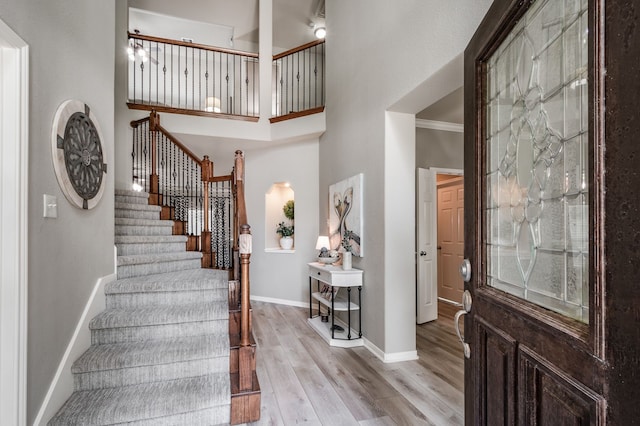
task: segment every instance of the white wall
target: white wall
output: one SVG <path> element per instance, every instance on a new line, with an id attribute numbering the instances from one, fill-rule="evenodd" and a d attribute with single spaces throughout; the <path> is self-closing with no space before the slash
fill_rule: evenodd
<path id="1" fill-rule="evenodd" d="M 318 234 L 318 138 L 307 141 L 260 150 L 251 151 L 245 154 L 246 168 L 246 198 L 249 223 L 252 227 L 253 243 L 253 252 L 251 258 L 251 295 L 258 298 L 300 305 L 308 302 L 308 286 L 307 263 L 313 261 L 317 254 L 315 244 Z M 295 195 L 295 253 L 265 252 L 265 233 L 270 231 L 275 233 L 275 225 L 265 223 L 265 195 L 275 182 L 289 182 Z"/>
<path id="2" fill-rule="evenodd" d="M 97 0 L 60 0 L 56 2 L 0 0 L 0 18 L 28 43 L 30 48 L 29 129 L 30 142 L 29 157 L 29 227 L 28 376 L 28 425 L 32 423 L 92 289 L 99 278 L 113 272 L 113 229 L 114 101 L 114 32 L 115 24 L 114 3 Z M 103 135 L 103 148 L 108 168 L 106 189 L 101 202 L 92 211 L 76 209 L 68 202 L 60 189 L 54 173 L 50 140 L 53 117 L 60 103 L 71 98 L 86 101 L 98 118 Z M 42 218 L 42 198 L 45 193 L 58 196 L 58 219 Z"/>
<path id="3" fill-rule="evenodd" d="M 414 244 L 400 239 L 388 240 L 393 235 L 408 235 L 415 232 L 414 217 L 396 224 L 395 219 L 386 220 L 384 214 L 390 207 L 413 212 L 413 194 L 404 201 L 406 205 L 393 205 L 394 195 L 388 192 L 409 190 L 394 185 L 395 178 L 385 174 L 397 171 L 403 175 L 405 167 L 415 168 L 415 143 L 404 139 L 410 131 L 399 131 L 405 136 L 399 141 L 387 140 L 385 136 L 385 111 L 416 88 L 462 52 L 489 5 L 491 0 L 414 1 L 360 0 L 327 0 L 326 9 L 328 34 L 326 39 L 327 85 L 326 104 L 327 132 L 322 136 L 320 146 L 320 225 L 326 222 L 327 202 L 323 192 L 328 185 L 360 172 L 364 173 L 364 215 L 366 247 L 366 258 L 354 260 L 354 266 L 365 269 L 363 297 L 363 328 L 366 338 L 385 353 L 400 354 L 415 351 L 415 335 L 410 336 L 413 323 L 405 313 L 414 310 L 415 298 L 395 277 L 408 278 L 407 265 L 414 263 Z M 430 104 L 418 101 L 408 113 L 414 114 Z M 385 145 L 389 143 L 400 143 L 397 151 Z M 390 151 L 395 151 L 393 157 L 384 157 Z M 407 177 L 399 177 L 397 182 L 403 182 Z M 403 290 L 396 294 L 398 284 Z M 392 337 L 400 329 L 400 335 Z"/>

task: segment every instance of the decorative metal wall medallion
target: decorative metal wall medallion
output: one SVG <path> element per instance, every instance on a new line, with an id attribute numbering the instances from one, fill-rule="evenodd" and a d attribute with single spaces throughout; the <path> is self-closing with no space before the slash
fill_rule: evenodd
<path id="1" fill-rule="evenodd" d="M 107 171 L 102 144 L 102 136 L 98 122 L 88 105 L 76 100 L 67 100 L 60 105 L 55 115 L 52 131 L 52 150 L 54 167 L 57 179 L 66 197 L 74 206 L 84 209 L 91 209 L 97 205 L 103 194 L 106 183 L 105 175 Z"/>

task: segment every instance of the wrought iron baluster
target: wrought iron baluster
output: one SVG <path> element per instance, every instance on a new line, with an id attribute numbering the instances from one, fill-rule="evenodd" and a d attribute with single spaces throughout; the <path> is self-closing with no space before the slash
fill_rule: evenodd
<path id="1" fill-rule="evenodd" d="M 170 86 L 170 106 L 174 107 L 173 100 L 173 79 L 174 71 L 173 73 L 174 57 L 174 45 L 171 45 L 171 56 L 170 54 L 171 60 L 171 73 L 170 79 L 171 77 Z"/>
<path id="2" fill-rule="evenodd" d="M 149 183 L 150 175 L 148 161 L 148 148 L 149 132 L 145 132 L 144 137 L 143 145 L 143 149 L 142 153 L 143 153 L 144 164 L 143 168 L 144 172 L 145 184 L 145 191 L 149 192 Z"/>
<path id="3" fill-rule="evenodd" d="M 166 104 L 166 70 L 167 72 L 166 63 L 166 44 L 163 44 L 163 69 L 162 67 L 163 73 L 163 103 Z"/>

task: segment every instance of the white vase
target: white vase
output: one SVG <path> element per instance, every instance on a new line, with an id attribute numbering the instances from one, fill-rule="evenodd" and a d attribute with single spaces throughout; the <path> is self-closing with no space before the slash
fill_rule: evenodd
<path id="1" fill-rule="evenodd" d="M 293 245 L 293 238 L 290 236 L 285 236 L 287 237 L 282 237 L 280 240 L 280 244 L 281 248 L 285 250 L 289 250 L 292 249 Z"/>
<path id="2" fill-rule="evenodd" d="M 350 252 L 343 252 L 342 255 L 342 266 L 343 270 L 348 270 L 352 269 L 352 253 Z"/>

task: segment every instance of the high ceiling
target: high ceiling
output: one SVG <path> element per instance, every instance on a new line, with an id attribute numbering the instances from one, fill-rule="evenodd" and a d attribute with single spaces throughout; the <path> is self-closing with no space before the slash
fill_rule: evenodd
<path id="1" fill-rule="evenodd" d="M 174 0 L 128 0 L 130 7 L 190 20 L 233 27 L 234 40 L 239 41 L 243 45 L 252 44 L 257 46 L 258 40 L 259 17 L 258 0 L 185 0 L 178 2 Z M 276 52 L 299 46 L 313 40 L 313 32 L 310 23 L 314 21 L 324 21 L 324 0 L 273 0 L 273 45 Z M 197 42 L 197 37 L 192 35 L 184 35 L 192 38 Z M 161 35 L 157 31 L 155 35 Z"/>

